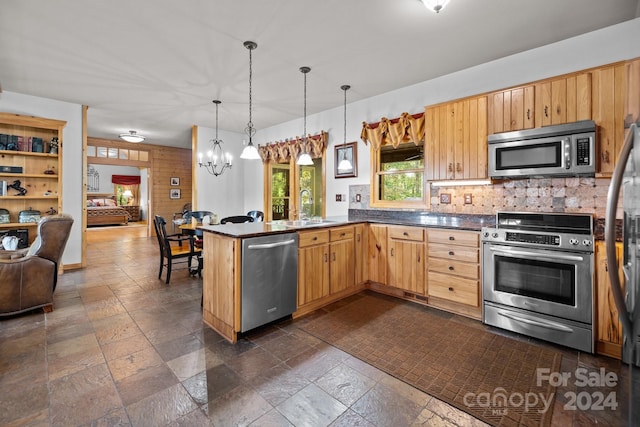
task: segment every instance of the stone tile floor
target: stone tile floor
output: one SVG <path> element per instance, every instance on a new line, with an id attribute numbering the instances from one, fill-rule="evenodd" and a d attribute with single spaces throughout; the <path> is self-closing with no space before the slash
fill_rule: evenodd
<path id="1" fill-rule="evenodd" d="M 158 264 L 157 243 L 154 238 L 137 238 L 123 241 L 90 243 L 87 253 L 87 268 L 62 274 L 55 295 L 54 311 L 45 315 L 41 310 L 0 320 L 0 425 L 5 426 L 325 426 L 481 426 L 486 424 L 309 335 L 296 327 L 306 319 L 284 321 L 255 331 L 232 346 L 201 322 L 201 280 L 189 276 L 185 270 L 174 271 L 170 286 L 157 278 Z M 607 418 L 584 413 L 563 411 L 559 399 L 555 407 L 553 425 L 621 425 Z M 569 370 L 580 364 L 621 370 L 618 361 L 590 356 L 585 360 L 571 351 L 564 351 L 563 368 Z"/>

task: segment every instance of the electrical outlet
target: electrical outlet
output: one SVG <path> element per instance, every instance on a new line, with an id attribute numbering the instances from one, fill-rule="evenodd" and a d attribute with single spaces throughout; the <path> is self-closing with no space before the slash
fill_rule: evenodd
<path id="1" fill-rule="evenodd" d="M 465 193 L 464 196 L 464 204 L 472 204 L 472 194 L 470 193 Z"/>
<path id="2" fill-rule="evenodd" d="M 336 200 L 336 202 L 340 202 L 342 198 L 340 194 L 336 194 L 335 198 Z"/>
<path id="3" fill-rule="evenodd" d="M 355 199 L 356 202 L 359 203 L 361 202 L 361 194 L 356 194 Z"/>
<path id="4" fill-rule="evenodd" d="M 440 196 L 440 203 L 443 204 L 450 204 L 451 202 L 451 194 L 449 193 L 441 193 Z"/>

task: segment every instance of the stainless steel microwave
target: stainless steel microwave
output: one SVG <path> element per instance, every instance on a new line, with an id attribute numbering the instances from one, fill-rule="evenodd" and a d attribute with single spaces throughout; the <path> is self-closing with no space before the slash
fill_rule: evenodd
<path id="1" fill-rule="evenodd" d="M 591 119 L 572 123 L 490 135 L 488 141 L 489 177 L 494 178 L 510 178 L 580 176 L 595 176 L 595 157 L 596 129 L 595 124 Z"/>

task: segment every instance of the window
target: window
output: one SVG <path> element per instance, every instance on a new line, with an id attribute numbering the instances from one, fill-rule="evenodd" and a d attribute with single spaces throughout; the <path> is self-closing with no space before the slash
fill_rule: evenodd
<path id="1" fill-rule="evenodd" d="M 371 205 L 375 207 L 426 207 L 426 203 L 424 179 L 424 152 L 423 145 L 417 145 L 411 142 L 402 144 L 395 148 L 391 145 L 382 145 L 379 150 L 372 149 L 372 155 L 376 162 L 372 177 L 372 196 Z"/>

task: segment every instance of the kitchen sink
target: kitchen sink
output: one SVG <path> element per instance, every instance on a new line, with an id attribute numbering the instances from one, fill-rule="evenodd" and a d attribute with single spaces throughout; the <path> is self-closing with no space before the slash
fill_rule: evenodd
<path id="1" fill-rule="evenodd" d="M 320 219 L 298 220 L 277 220 L 265 223 L 270 225 L 281 226 L 288 228 L 298 228 L 307 227 L 320 226 L 332 223 L 334 221 L 330 221 L 319 218 Z"/>

